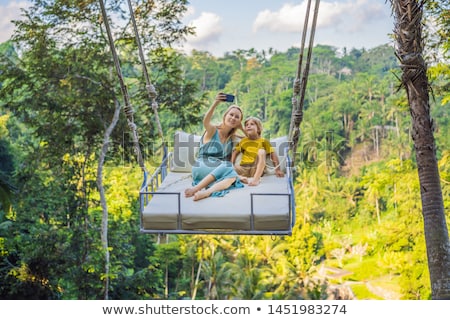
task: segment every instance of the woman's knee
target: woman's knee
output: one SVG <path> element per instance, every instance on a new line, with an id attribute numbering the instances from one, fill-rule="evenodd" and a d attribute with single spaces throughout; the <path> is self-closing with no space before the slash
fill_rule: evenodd
<path id="1" fill-rule="evenodd" d="M 229 186 L 231 185 L 236 181 L 237 177 L 229 177 L 231 178 L 227 178 L 222 180 L 224 185 L 228 185 Z"/>

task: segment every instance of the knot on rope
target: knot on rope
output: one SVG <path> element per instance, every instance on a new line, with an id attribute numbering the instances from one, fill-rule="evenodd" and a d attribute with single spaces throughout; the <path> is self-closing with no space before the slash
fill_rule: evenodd
<path id="1" fill-rule="evenodd" d="M 153 110 L 157 110 L 158 108 L 158 103 L 155 101 L 153 101 L 151 105 L 151 106 Z"/>
<path id="2" fill-rule="evenodd" d="M 294 118 L 297 120 L 301 120 L 303 115 L 303 111 L 301 110 L 295 110 L 293 113 Z"/>
<path id="3" fill-rule="evenodd" d="M 157 95 L 157 93 L 155 87 L 154 88 L 153 84 L 150 84 L 146 85 L 146 88 L 149 93 L 150 97 L 153 99 L 155 99 Z"/>
<path id="4" fill-rule="evenodd" d="M 124 111 L 127 116 L 130 117 L 133 115 L 134 111 L 131 105 L 127 105 L 124 107 Z"/>
<path id="5" fill-rule="evenodd" d="M 297 77 L 294 81 L 293 87 L 294 91 L 294 94 L 297 95 L 300 93 L 301 85 L 301 80 L 298 78 Z"/>
<path id="6" fill-rule="evenodd" d="M 128 125 L 132 131 L 134 133 L 136 130 L 137 129 L 137 125 L 133 122 L 129 122 Z"/>

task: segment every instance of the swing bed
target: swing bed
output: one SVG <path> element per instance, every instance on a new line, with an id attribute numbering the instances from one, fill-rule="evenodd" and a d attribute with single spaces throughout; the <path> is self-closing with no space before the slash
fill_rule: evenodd
<path id="1" fill-rule="evenodd" d="M 293 193 L 292 172 L 288 153 L 288 144 L 287 137 L 282 137 L 271 141 L 280 161 L 280 169 L 285 173 L 285 177 L 277 177 L 268 158 L 266 169 L 259 186 L 250 186 L 246 185 L 242 188 L 233 189 L 222 197 L 210 197 L 197 201 L 185 197 L 184 190 L 192 186 L 191 168 L 195 161 L 195 154 L 198 149 L 200 137 L 182 132 L 176 132 L 174 139 L 174 148 L 168 158 L 169 169 L 164 163 L 160 165 L 140 191 L 141 232 L 148 233 L 158 233 L 235 234 L 286 235 L 291 233 L 292 227 L 295 223 L 295 205 Z"/>
<path id="2" fill-rule="evenodd" d="M 184 190 L 192 185 L 191 169 L 199 146 L 200 136 L 180 131 L 175 133 L 173 150 L 168 153 L 157 111 L 156 90 L 150 81 L 139 37 L 131 1 L 127 0 L 133 26 L 149 99 L 154 113 L 160 138 L 162 141 L 163 157 L 161 164 L 149 178 L 140 149 L 138 137 L 129 95 L 123 77 L 103 1 L 99 0 L 111 50 L 125 105 L 124 109 L 132 136 L 138 163 L 142 169 L 144 178 L 139 194 L 140 232 L 152 234 L 211 234 L 262 235 L 291 235 L 295 220 L 295 201 L 293 185 L 293 168 L 300 132 L 299 128 L 303 117 L 303 105 L 308 76 L 316 24 L 320 0 L 315 0 L 314 13 L 309 36 L 309 46 L 305 63 L 303 58 L 312 0 L 308 0 L 297 70 L 293 87 L 292 112 L 289 136 L 270 140 L 280 160 L 280 166 L 285 175 L 282 179 L 275 175 L 270 159 L 267 160 L 268 165 L 259 185 L 233 189 L 223 197 L 210 197 L 197 201 L 184 197 Z"/>

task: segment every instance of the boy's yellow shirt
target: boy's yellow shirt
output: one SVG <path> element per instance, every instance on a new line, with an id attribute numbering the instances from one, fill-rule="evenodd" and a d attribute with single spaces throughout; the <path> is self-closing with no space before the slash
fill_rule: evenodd
<path id="1" fill-rule="evenodd" d="M 274 152 L 274 148 L 273 148 L 268 140 L 264 138 L 253 139 L 247 138 L 249 137 L 245 137 L 236 145 L 235 150 L 242 153 L 242 158 L 240 164 L 242 165 L 246 165 L 255 163 L 257 155 L 259 149 L 264 149 L 268 155 L 273 152 Z"/>

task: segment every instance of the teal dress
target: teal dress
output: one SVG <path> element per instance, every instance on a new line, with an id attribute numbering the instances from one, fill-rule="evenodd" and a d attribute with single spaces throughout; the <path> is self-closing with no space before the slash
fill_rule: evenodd
<path id="1" fill-rule="evenodd" d="M 205 177 L 209 174 L 212 174 L 216 180 L 207 187 L 208 188 L 213 184 L 228 178 L 236 177 L 236 181 L 227 189 L 211 193 L 211 197 L 221 197 L 228 193 L 232 189 L 245 187 L 239 179 L 238 175 L 229 159 L 231 158 L 231 153 L 233 149 L 233 144 L 231 139 L 227 139 L 225 143 L 221 143 L 217 129 L 211 140 L 207 143 L 203 143 L 203 135 L 201 139 L 199 151 L 197 159 L 192 169 L 193 185 L 197 185 Z"/>

